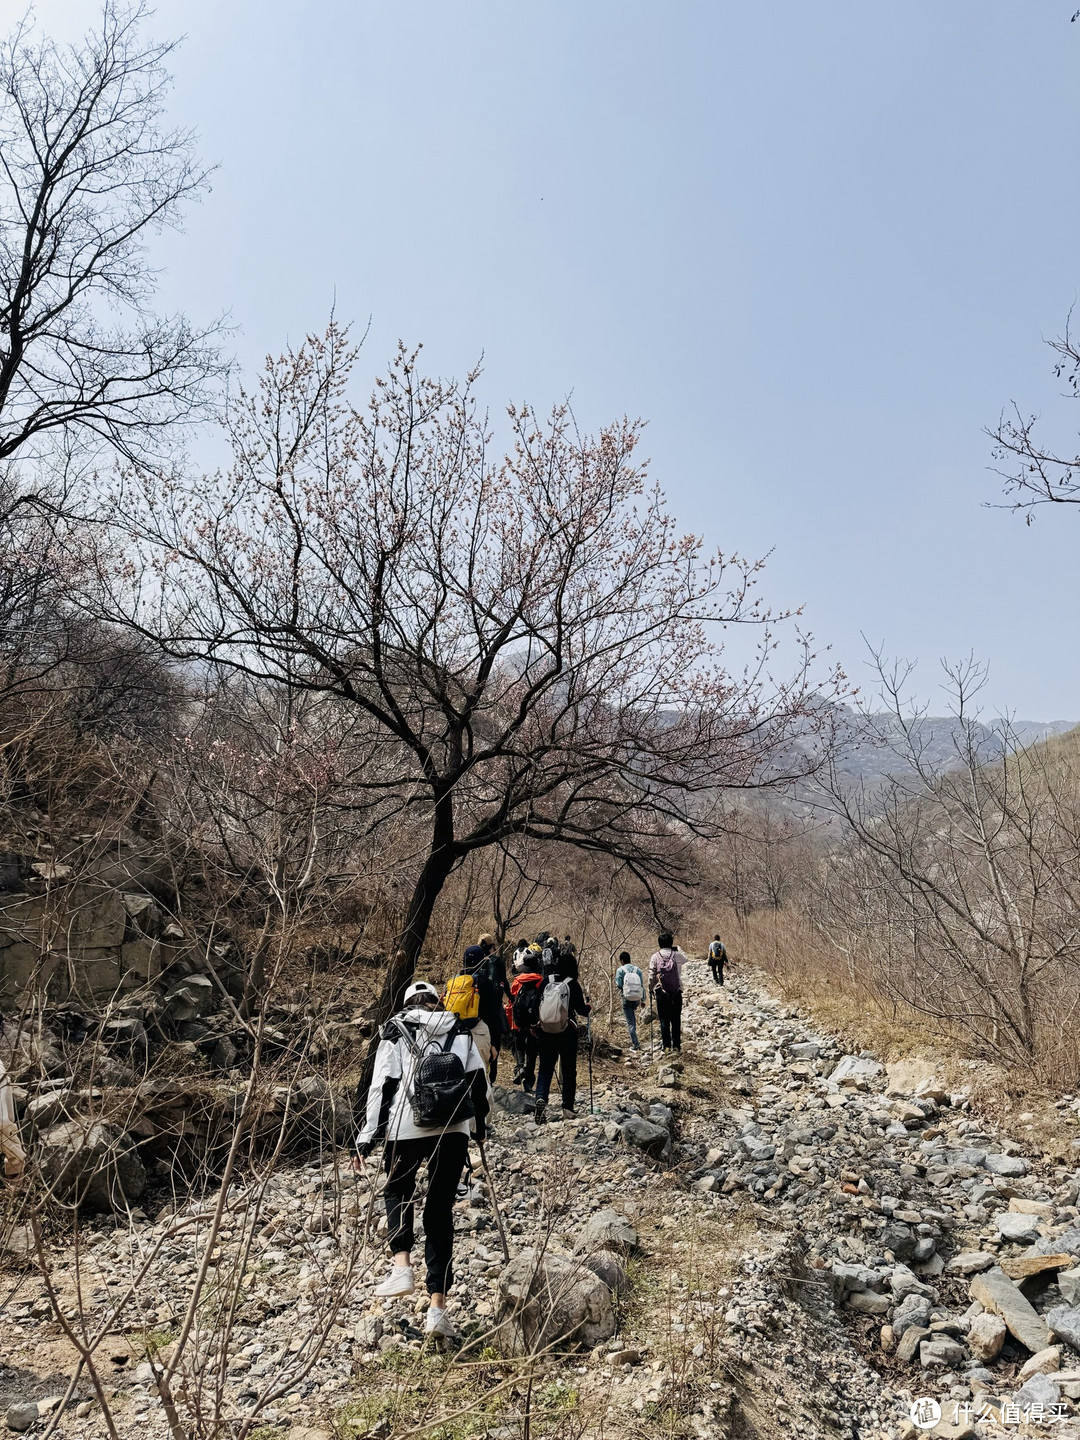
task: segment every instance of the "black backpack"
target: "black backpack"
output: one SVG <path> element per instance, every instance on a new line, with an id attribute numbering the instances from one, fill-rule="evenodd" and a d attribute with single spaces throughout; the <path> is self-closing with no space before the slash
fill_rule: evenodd
<path id="1" fill-rule="evenodd" d="M 539 978 L 530 984 L 521 986 L 513 1001 L 513 1015 L 515 1025 L 519 1031 L 529 1032 L 539 1025 L 539 1013 L 540 997 L 544 981 Z"/>
<path id="2" fill-rule="evenodd" d="M 442 1044 L 435 1047 L 418 1045 L 408 1026 L 398 1021 L 397 1028 L 416 1060 L 409 1098 L 411 1102 L 413 1123 L 419 1128 L 438 1129 L 472 1118 L 475 1114 L 471 1095 L 472 1081 L 459 1056 L 453 1053 L 453 1043 L 459 1032 L 456 1027 L 450 1030 Z"/>

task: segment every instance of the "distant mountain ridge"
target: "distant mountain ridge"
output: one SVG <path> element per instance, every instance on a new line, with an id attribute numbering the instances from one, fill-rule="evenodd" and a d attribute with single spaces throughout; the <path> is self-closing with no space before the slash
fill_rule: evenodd
<path id="1" fill-rule="evenodd" d="M 901 752 L 903 747 L 900 723 L 890 714 L 865 715 L 849 711 L 842 720 L 837 769 L 844 776 L 873 783 L 911 772 L 911 766 Z M 975 732 L 981 761 L 990 764 L 1008 750 L 1026 747 L 1072 730 L 1078 721 L 1038 721 L 1017 719 L 967 723 Z M 952 716 L 924 716 L 910 723 L 918 745 L 931 769 L 948 768 L 959 763 L 958 747 L 962 742 L 960 723 Z M 888 743 L 890 735 L 896 735 L 898 744 L 895 748 Z"/>

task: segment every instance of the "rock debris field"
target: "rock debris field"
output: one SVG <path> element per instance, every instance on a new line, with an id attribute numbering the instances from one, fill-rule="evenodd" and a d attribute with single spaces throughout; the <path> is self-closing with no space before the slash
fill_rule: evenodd
<path id="1" fill-rule="evenodd" d="M 945 1093 L 925 1070 L 918 1085 L 868 1055 L 852 1056 L 744 976 L 720 991 L 701 962 L 689 963 L 682 1056 L 624 1052 L 597 1058 L 592 1110 L 583 1058 L 578 1118 L 536 1126 L 521 1090 L 499 1089 L 487 1155 L 511 1258 L 506 1264 L 484 1173 L 477 1165 L 457 1206 L 456 1276 L 450 1308 L 462 1345 L 435 1352 L 422 1336 L 423 1295 L 378 1302 L 372 1290 L 386 1269 L 377 1171 L 354 1178 L 341 1157 L 236 1182 L 227 1191 L 146 1204 L 146 1213 L 90 1220 L 75 1247 L 53 1249 L 47 1285 L 37 1266 L 9 1250 L 0 1278 L 0 1412 L 10 1432 L 95 1438 L 108 1432 L 101 1401 L 84 1370 L 73 1382 L 77 1353 L 63 1327 L 85 1325 L 117 1436 L 253 1434 L 256 1440 L 297 1440 L 422 1434 L 514 1440 L 521 1435 L 670 1436 L 848 1436 L 866 1440 L 1037 1434 L 1080 1438 L 1080 1223 L 1076 1169 L 1043 1161 L 972 1115 L 966 1095 Z M 157 1377 L 167 1373 L 178 1416 L 171 1432 Z"/>

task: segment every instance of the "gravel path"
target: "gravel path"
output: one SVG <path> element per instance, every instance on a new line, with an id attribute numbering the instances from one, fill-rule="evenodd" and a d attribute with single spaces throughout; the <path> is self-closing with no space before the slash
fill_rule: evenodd
<path id="1" fill-rule="evenodd" d="M 421 1343 L 422 1296 L 382 1303 L 371 1294 L 384 1269 L 378 1202 L 369 1187 L 327 1164 L 288 1169 L 232 1190 L 178 1381 L 184 1414 L 202 1437 L 216 1415 L 234 1433 L 257 1406 L 260 1440 L 409 1435 L 442 1422 L 444 1436 L 520 1437 L 529 1405 L 534 1436 L 886 1437 L 1045 1434 L 1079 1440 L 1074 1403 L 1080 1396 L 1080 1225 L 1075 1172 L 1041 1162 L 970 1116 L 965 1095 L 947 1095 L 930 1079 L 900 1094 L 874 1056 L 851 1057 L 746 978 L 719 990 L 702 961 L 686 966 L 685 1050 L 679 1058 L 626 1053 L 597 1063 L 592 1115 L 584 1078 L 578 1119 L 536 1126 L 519 1091 L 503 1091 L 488 1154 L 513 1259 L 536 1251 L 581 1274 L 584 1256 L 607 1236 L 615 1251 L 601 1339 L 575 1354 L 543 1358 L 527 1388 L 525 1362 L 505 1360 L 506 1266 L 481 1172 L 460 1201 L 453 1316 L 467 1344 L 453 1364 Z M 183 1327 L 217 1196 L 85 1230 L 83 1251 L 57 1250 L 50 1275 L 63 1314 L 108 1329 L 96 1352 L 121 1440 L 154 1440 L 169 1433 L 154 1376 Z M 39 1273 L 9 1267 L 0 1278 L 0 1399 L 10 1428 L 80 1437 L 106 1434 L 101 1408 L 84 1376 L 65 1410 L 58 1409 L 75 1361 Z M 940 1423 L 917 1431 L 909 1411 L 920 1398 L 941 1407 Z"/>

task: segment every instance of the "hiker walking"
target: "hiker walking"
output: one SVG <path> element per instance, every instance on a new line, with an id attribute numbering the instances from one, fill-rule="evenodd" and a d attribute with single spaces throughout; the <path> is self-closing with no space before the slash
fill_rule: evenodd
<path id="1" fill-rule="evenodd" d="M 517 1067 L 513 1080 L 513 1084 L 522 1083 L 526 1093 L 532 1092 L 535 1084 L 538 1053 L 538 1037 L 540 1001 L 545 982 L 539 952 L 529 951 L 524 970 L 512 978 L 510 985 L 512 999 L 511 1008 L 514 1044 Z"/>
<path id="2" fill-rule="evenodd" d="M 497 1077 L 499 1055 L 507 1028 L 503 1005 L 504 997 L 510 998 L 510 991 L 506 979 L 504 962 L 496 951 L 493 937 L 484 933 L 475 944 L 466 948 L 463 959 L 463 977 L 472 977 L 476 990 L 476 1009 L 473 1015 L 460 1018 L 476 1021 L 472 1026 L 475 1040 L 487 1066 L 490 1080 L 494 1083 Z M 448 989 L 448 1007 L 461 1015 L 456 1003 L 450 1003 L 450 993 Z M 451 981 L 451 990 L 456 982 Z M 456 1002 L 456 991 L 452 998 Z"/>
<path id="3" fill-rule="evenodd" d="M 662 1050 L 674 1049 L 681 1052 L 681 1019 L 683 1000 L 681 972 L 685 957 L 675 944 L 671 932 L 663 932 L 657 938 L 658 949 L 650 958 L 648 970 L 648 991 L 660 1024 Z"/>
<path id="4" fill-rule="evenodd" d="M 471 1134 L 482 1143 L 488 1111 L 488 1086 L 484 1066 L 470 1033 L 461 1029 L 455 1015 L 442 1009 L 437 989 L 426 982 L 418 982 L 406 989 L 404 1010 L 388 1022 L 381 1035 L 362 1128 L 355 1145 L 360 1167 L 380 1140 L 384 1141 L 385 1200 L 392 1268 L 373 1293 L 382 1299 L 410 1295 L 415 1289 L 411 1255 L 414 1243 L 413 1199 L 419 1166 L 428 1162 L 428 1189 L 424 1210 L 426 1283 L 430 1298 L 424 1333 L 454 1339 L 455 1332 L 446 1312 L 446 1298 L 452 1284 L 453 1208 Z"/>
<path id="5" fill-rule="evenodd" d="M 624 951 L 619 954 L 619 966 L 615 975 L 615 984 L 620 993 L 624 1015 L 632 1048 L 637 1051 L 641 1048 L 638 1039 L 636 1021 L 637 1010 L 645 995 L 645 984 L 641 969 L 633 964 L 630 953 Z"/>
<path id="6" fill-rule="evenodd" d="M 723 985 L 724 981 L 724 966 L 727 959 L 727 952 L 719 934 L 715 934 L 709 946 L 708 953 L 708 961 L 714 982 Z"/>
<path id="7" fill-rule="evenodd" d="M 591 1010 L 579 983 L 577 959 L 573 956 L 560 954 L 540 995 L 537 1032 L 538 1046 L 538 1074 L 536 1088 L 535 1121 L 539 1124 L 545 1121 L 550 1088 L 556 1064 L 561 1067 L 562 1115 L 564 1119 L 573 1118 L 577 1079 L 576 1072 L 580 1032 L 573 1016 L 587 1017 Z"/>
<path id="8" fill-rule="evenodd" d="M 559 962 L 560 955 L 560 948 L 558 938 L 546 931 L 542 931 L 538 934 L 536 943 L 541 947 L 542 962 L 545 974 L 551 974 Z"/>
<path id="9" fill-rule="evenodd" d="M 527 938 L 522 938 L 516 946 L 512 960 L 512 975 L 522 974 L 529 966 L 527 962 L 530 960 L 530 943 Z"/>

